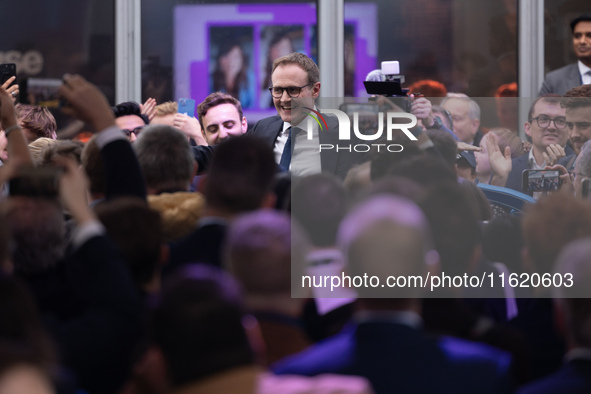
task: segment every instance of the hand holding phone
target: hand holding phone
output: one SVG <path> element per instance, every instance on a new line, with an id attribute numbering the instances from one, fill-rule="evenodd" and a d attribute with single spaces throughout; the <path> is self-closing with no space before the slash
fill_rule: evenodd
<path id="1" fill-rule="evenodd" d="M 562 182 L 560 178 L 560 172 L 557 170 L 524 170 L 522 174 L 522 189 L 524 193 L 531 195 L 535 192 L 542 192 L 559 191 Z"/>

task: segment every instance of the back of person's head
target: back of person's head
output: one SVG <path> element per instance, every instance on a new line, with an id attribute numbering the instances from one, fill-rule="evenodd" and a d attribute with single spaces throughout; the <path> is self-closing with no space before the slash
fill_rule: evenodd
<path id="1" fill-rule="evenodd" d="M 346 192 L 340 181 L 334 176 L 327 174 L 316 174 L 298 180 L 292 191 L 292 215 L 305 230 L 313 245 L 320 247 L 334 246 L 337 232 L 341 221 L 345 215 L 348 207 Z"/>
<path id="2" fill-rule="evenodd" d="M 56 120 L 49 110 L 45 107 L 21 104 L 17 104 L 15 107 L 17 119 L 22 128 L 26 138 L 29 143 L 39 138 L 43 137 L 55 139 L 57 127 Z"/>
<path id="3" fill-rule="evenodd" d="M 124 258 L 128 262 L 130 269 L 138 288 L 145 287 L 153 280 L 159 266 L 161 255 L 162 231 L 162 222 L 159 213 L 149 208 L 145 202 L 139 199 L 131 197 L 127 198 L 119 198 L 99 204 L 94 208 L 99 219 L 105 227 L 110 238 L 114 241 Z"/>
<path id="4" fill-rule="evenodd" d="M 131 101 L 125 102 L 118 104 L 112 108 L 115 118 L 131 115 L 135 115 L 139 117 L 143 120 L 146 125 L 149 124 L 149 120 L 148 115 L 142 114 L 140 105 L 138 103 Z"/>
<path id="5" fill-rule="evenodd" d="M 232 104 L 236 109 L 239 115 L 239 119 L 242 120 L 243 116 L 242 106 L 239 100 L 228 94 L 221 92 L 214 92 L 207 96 L 204 101 L 199 104 L 197 108 L 199 122 L 203 128 L 203 120 L 208 111 L 212 108 L 222 104 Z"/>
<path id="6" fill-rule="evenodd" d="M 591 98 L 591 86 L 590 84 L 586 84 L 569 89 L 563 96 L 564 97 L 568 97 Z"/>
<path id="7" fill-rule="evenodd" d="M 93 194 L 104 194 L 106 190 L 106 178 L 104 166 L 100 150 L 96 142 L 96 135 L 95 135 L 87 141 L 81 153 L 81 163 L 89 181 L 89 191 Z"/>
<path id="8" fill-rule="evenodd" d="M 389 169 L 389 175 L 399 176 L 408 178 L 416 182 L 422 186 L 428 186 L 439 181 L 449 181 L 456 182 L 457 176 L 454 169 L 449 166 L 439 157 L 425 153 L 410 158 Z"/>
<path id="9" fill-rule="evenodd" d="M 14 278 L 0 273 L 0 379 L 4 378 L 4 374 L 12 368 L 24 365 L 34 367 L 48 379 L 55 366 L 56 358 L 54 349 L 48 337 L 43 328 L 42 322 L 33 298 L 27 289 Z"/>
<path id="10" fill-rule="evenodd" d="M 26 276 L 47 271 L 56 265 L 64 256 L 66 247 L 65 228 L 62 211 L 57 199 L 26 197 L 10 197 L 6 215 L 13 241 L 13 247 L 11 251 L 11 255 L 15 273 Z"/>
<path id="11" fill-rule="evenodd" d="M 272 149 L 262 139 L 253 136 L 243 135 L 224 142 L 216 147 L 209 170 L 204 192 L 208 206 L 234 214 L 254 210 L 260 208 L 270 193 L 277 167 Z"/>
<path id="12" fill-rule="evenodd" d="M 451 134 L 445 131 L 441 130 L 430 129 L 432 130 L 427 130 L 427 134 L 437 150 L 446 163 L 453 169 L 455 169 L 456 158 L 458 153 L 457 145 Z"/>
<path id="13" fill-rule="evenodd" d="M 159 304 L 154 313 L 153 337 L 155 345 L 161 349 L 172 386 L 177 387 L 198 381 L 233 368 L 248 365 L 255 361 L 242 321 L 244 312 L 239 285 L 229 274 L 215 267 L 203 264 L 186 266 L 178 271 L 164 286 Z"/>
<path id="14" fill-rule="evenodd" d="M 505 264 L 511 272 L 522 272 L 521 252 L 524 245 L 521 227 L 522 216 L 514 215 L 505 215 L 493 219 L 483 227 L 483 253 L 490 262 L 500 262 Z"/>
<path id="15" fill-rule="evenodd" d="M 511 157 L 514 158 L 518 157 L 526 153 L 525 151 L 523 142 L 516 133 L 508 129 L 504 128 L 495 128 L 488 131 L 493 133 L 498 136 L 497 141 L 501 152 L 504 152 L 506 146 L 510 147 L 511 152 Z"/>
<path id="16" fill-rule="evenodd" d="M 554 295 L 555 303 L 563 316 L 570 344 L 574 348 L 591 348 L 591 285 L 591 266 L 588 261 L 591 254 L 591 238 L 584 238 L 572 242 L 563 248 L 557 259 L 553 272 L 560 274 L 563 278 L 572 278 L 571 286 L 561 286 L 556 288 Z"/>
<path id="17" fill-rule="evenodd" d="M 185 135 L 176 128 L 165 125 L 152 125 L 145 128 L 133 145 L 139 163 L 145 177 L 146 185 L 150 191 L 157 193 L 169 190 L 176 191 L 185 191 L 189 189 L 195 167 L 195 162 L 190 145 Z"/>
<path id="18" fill-rule="evenodd" d="M 50 138 L 43 137 L 38 139 L 28 144 L 28 148 L 32 158 L 34 166 L 39 166 L 43 158 L 43 152 L 45 148 L 58 143 L 58 140 Z"/>
<path id="19" fill-rule="evenodd" d="M 256 302 L 255 307 L 264 307 L 265 300 L 270 303 L 278 297 L 290 298 L 292 285 L 292 277 L 301 277 L 304 271 L 305 258 L 307 250 L 305 241 L 297 227 L 292 227 L 291 219 L 287 213 L 271 210 L 259 210 L 238 217 L 232 224 L 228 233 L 226 242 L 228 270 L 242 283 L 248 302 Z"/>
<path id="20" fill-rule="evenodd" d="M 530 206 L 523 221 L 523 233 L 524 241 L 533 270 L 541 274 L 551 272 L 554 263 L 561 249 L 570 242 L 577 239 L 591 236 L 591 206 L 589 202 L 565 193 L 557 193 L 545 198 Z"/>
<path id="21" fill-rule="evenodd" d="M 79 165 L 81 165 L 81 156 L 84 145 L 81 141 L 67 140 L 61 140 L 56 143 L 48 146 L 43 149 L 39 166 L 44 166 L 53 165 L 56 157 L 63 157 L 75 161 Z"/>
<path id="22" fill-rule="evenodd" d="M 469 202 L 469 207 L 473 210 L 475 218 L 479 221 L 487 221 L 491 219 L 492 215 L 492 210 L 489 201 L 486 197 L 482 190 L 474 183 L 466 180 L 460 177 L 458 184 L 463 191 Z"/>
<path id="23" fill-rule="evenodd" d="M 466 194 L 456 182 L 443 182 L 435 183 L 427 189 L 425 195 L 420 204 L 429 222 L 432 232 L 435 246 L 440 256 L 442 270 L 451 275 L 460 275 L 471 271 L 475 250 L 481 241 L 481 230 L 474 211 Z"/>
<path id="24" fill-rule="evenodd" d="M 403 151 L 394 154 L 389 152 L 380 152 L 370 153 L 371 166 L 370 171 L 370 177 L 373 182 L 389 174 L 391 168 L 395 168 L 402 163 L 407 161 L 414 157 L 423 154 L 416 142 L 407 140 L 409 139 L 405 136 L 400 134 L 394 134 L 392 140 L 387 142 L 389 144 L 398 144 L 403 146 Z M 379 143 L 386 143 L 385 139 L 384 141 L 376 141 Z"/>
<path id="25" fill-rule="evenodd" d="M 155 116 L 158 117 L 162 117 L 168 115 L 173 115 L 177 113 L 178 111 L 178 103 L 173 101 L 169 101 L 158 105 L 155 108 Z"/>
<path id="26" fill-rule="evenodd" d="M 586 21 L 587 22 L 591 22 L 591 13 L 585 13 L 572 20 L 570 24 L 571 32 L 574 33 L 574 30 L 577 24 L 580 22 Z"/>
<path id="27" fill-rule="evenodd" d="M 354 207 L 342 222 L 338 235 L 338 244 L 344 255 L 347 273 L 352 276 L 376 276 L 383 279 L 389 276 L 418 276 L 426 274 L 431 247 L 429 226 L 422 211 L 413 202 L 397 196 L 380 195 L 374 196 Z M 401 305 L 397 301 L 383 302 L 374 298 L 409 298 L 420 297 L 420 287 L 394 287 L 390 288 L 363 286 L 357 289 L 360 298 L 370 298 L 363 302 L 392 306 Z"/>
<path id="28" fill-rule="evenodd" d="M 315 62 L 310 58 L 304 54 L 297 52 L 296 52 L 280 57 L 274 60 L 273 65 L 272 72 L 274 72 L 277 67 L 282 66 L 294 64 L 299 66 L 307 73 L 308 77 L 308 83 L 314 83 L 319 82 L 319 69 Z"/>

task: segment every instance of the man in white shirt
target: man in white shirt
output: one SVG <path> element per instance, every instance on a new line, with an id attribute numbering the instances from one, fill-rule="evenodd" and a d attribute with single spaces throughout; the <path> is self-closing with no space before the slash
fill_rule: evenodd
<path id="1" fill-rule="evenodd" d="M 573 63 L 553 71 L 547 74 L 539 93 L 540 96 L 551 93 L 563 95 L 568 90 L 574 87 L 587 84 L 591 84 L 591 13 L 586 13 L 573 20 L 570 25 L 573 38 L 573 49 L 575 54 L 578 59 L 577 63 Z"/>

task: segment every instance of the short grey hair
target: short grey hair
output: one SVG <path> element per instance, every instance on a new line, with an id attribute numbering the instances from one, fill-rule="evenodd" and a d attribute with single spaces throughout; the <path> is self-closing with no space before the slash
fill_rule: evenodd
<path id="1" fill-rule="evenodd" d="M 169 125 L 151 125 L 144 128 L 133 145 L 141 168 L 144 174 L 147 186 L 158 191 L 163 191 L 171 189 L 187 190 L 192 178 L 195 161 L 187 137 L 179 130 Z"/>
<path id="2" fill-rule="evenodd" d="M 472 99 L 468 97 L 461 97 L 451 96 L 443 99 L 440 105 L 442 107 L 444 107 L 446 102 L 453 100 L 457 100 L 468 104 L 468 116 L 472 119 L 480 120 L 481 115 L 481 111 L 480 107 L 477 102 Z"/>

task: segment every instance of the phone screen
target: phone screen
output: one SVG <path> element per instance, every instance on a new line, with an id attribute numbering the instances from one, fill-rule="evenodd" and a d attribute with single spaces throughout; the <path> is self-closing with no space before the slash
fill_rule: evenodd
<path id="1" fill-rule="evenodd" d="M 523 173 L 523 191 L 528 194 L 531 194 L 535 192 L 546 192 L 559 190 L 561 182 L 559 177 L 560 173 L 556 170 L 525 170 Z"/>

